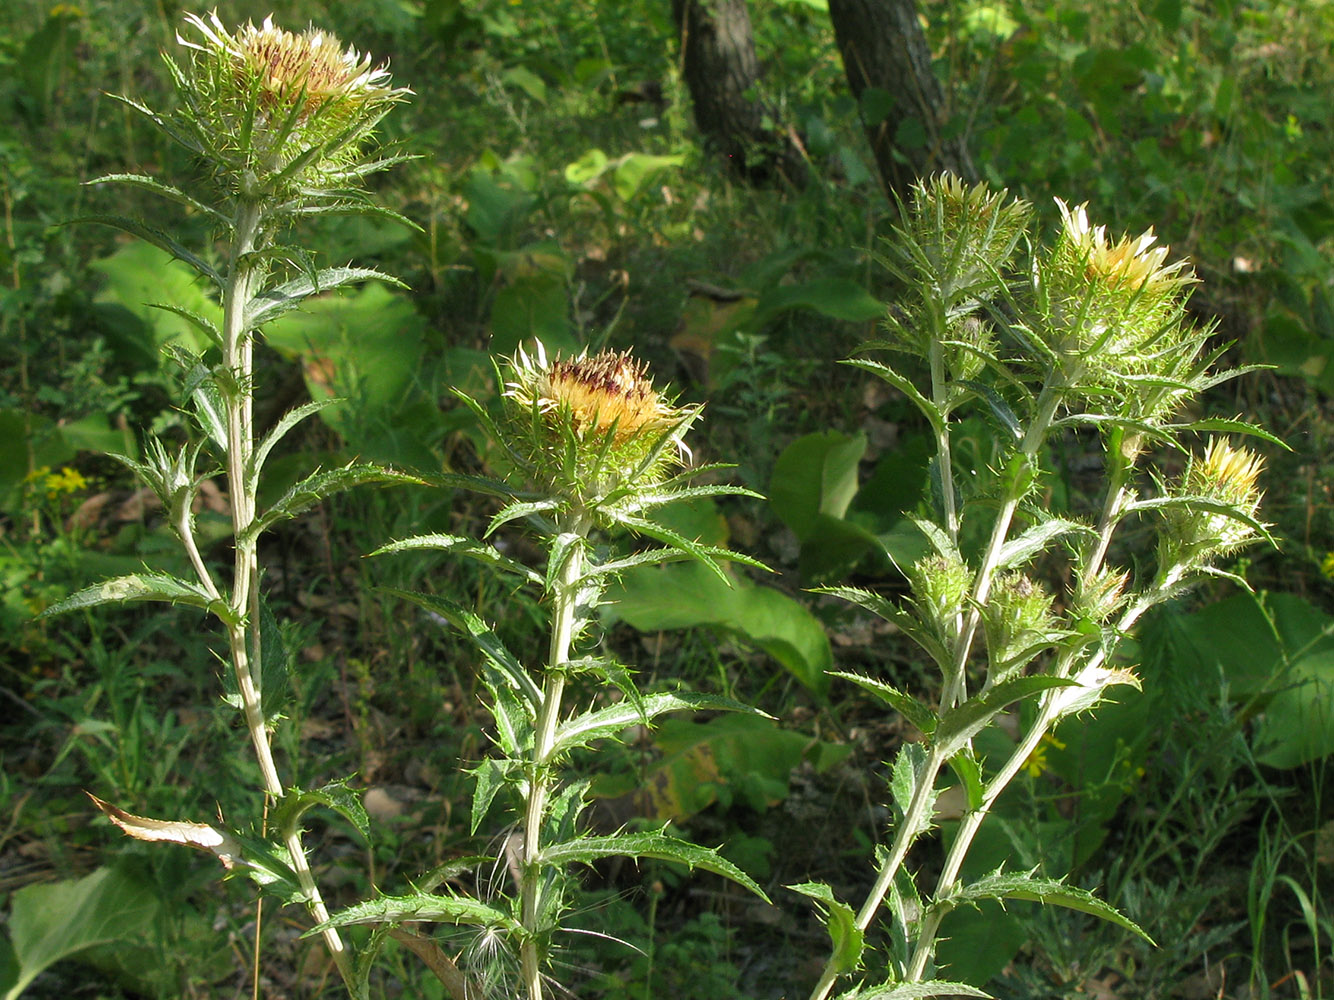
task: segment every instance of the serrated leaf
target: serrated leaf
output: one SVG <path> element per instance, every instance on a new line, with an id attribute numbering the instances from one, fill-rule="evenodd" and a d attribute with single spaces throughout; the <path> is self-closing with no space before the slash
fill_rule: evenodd
<path id="1" fill-rule="evenodd" d="M 95 805 L 116 827 L 129 836 L 140 841 L 174 843 L 210 852 L 229 870 L 242 859 L 242 844 L 227 831 L 206 824 L 177 820 L 162 820 L 131 814 L 85 791 Z"/>
<path id="2" fill-rule="evenodd" d="M 295 484 L 266 511 L 243 531 L 243 541 L 252 541 L 277 522 L 295 517 L 334 494 L 367 483 L 384 484 L 421 484 L 421 479 L 415 476 L 368 463 L 358 464 L 353 463 L 335 470 L 315 472 Z"/>
<path id="3" fill-rule="evenodd" d="M 981 397 L 996 418 L 1008 431 L 1015 442 L 1021 442 L 1024 432 L 1019 420 L 1007 402 L 992 388 L 982 383 L 968 380 L 963 380 L 958 383 Z"/>
<path id="4" fill-rule="evenodd" d="M 166 303 L 146 303 L 149 307 L 171 313 L 184 319 L 207 336 L 214 345 L 220 349 L 224 346 L 221 334 L 214 322 L 201 314 L 174 304 Z"/>
<path id="5" fill-rule="evenodd" d="M 628 701 L 574 717 L 558 726 L 553 743 L 553 753 L 565 752 L 575 747 L 586 746 L 596 740 L 616 737 L 628 727 L 653 719 L 663 714 L 676 711 L 730 711 L 765 716 L 763 712 L 746 704 L 718 696 L 685 692 L 666 692 L 645 695 L 639 705 Z"/>
<path id="6" fill-rule="evenodd" d="M 518 762 L 510 759 L 500 760 L 488 757 L 470 772 L 474 777 L 474 793 L 472 803 L 470 833 L 475 834 L 489 810 L 496 794 L 510 778 L 510 773 L 519 766 Z"/>
<path id="7" fill-rule="evenodd" d="M 896 755 L 891 770 L 889 785 L 892 797 L 901 815 L 906 815 L 927 767 L 927 753 L 921 744 L 913 742 L 905 742 Z M 923 831 L 929 823 L 932 810 L 923 810 Z M 910 835 L 914 837 L 922 830 L 916 830 Z"/>
<path id="8" fill-rule="evenodd" d="M 907 396 L 928 421 L 937 433 L 942 433 L 945 428 L 945 418 L 937 406 L 923 395 L 910 380 L 884 364 L 866 359 L 854 358 L 841 360 L 841 364 L 858 368 L 873 374 L 892 385 Z"/>
<path id="9" fill-rule="evenodd" d="M 949 759 L 949 765 L 956 775 L 965 791 L 967 807 L 970 810 L 976 810 L 981 806 L 984 793 L 980 764 L 971 751 L 966 751 L 954 754 Z"/>
<path id="10" fill-rule="evenodd" d="M 607 857 L 649 857 L 685 864 L 689 869 L 699 868 L 727 878 L 769 902 L 769 898 L 762 888 L 736 866 L 713 850 L 657 832 L 645 832 L 586 837 L 544 847 L 539 856 L 541 863 L 558 866 L 576 862 L 589 864 Z"/>
<path id="11" fill-rule="evenodd" d="M 305 276 L 261 292 L 245 305 L 243 324 L 244 329 L 253 330 L 297 307 L 309 296 L 331 290 L 354 281 L 379 280 L 401 288 L 406 287 L 399 279 L 374 269 L 353 267 L 333 267 L 320 270 L 313 276 Z"/>
<path id="12" fill-rule="evenodd" d="M 105 183 L 123 183 L 150 191 L 210 216 L 230 226 L 232 221 L 227 215 L 215 208 L 199 201 L 177 188 L 145 175 L 122 173 L 103 175 L 85 182 L 85 187 Z"/>
<path id="13" fill-rule="evenodd" d="M 528 673 L 491 628 L 477 615 L 440 596 L 383 587 L 380 592 L 407 600 L 442 618 L 469 637 L 492 665 L 501 672 L 510 687 L 521 693 L 535 713 L 542 705 L 542 694 Z"/>
<path id="14" fill-rule="evenodd" d="M 1198 510 L 1221 515 L 1241 523 L 1256 531 L 1257 535 L 1275 545 L 1267 525 L 1233 506 L 1202 496 L 1167 496 L 1133 501 L 1123 506 L 1123 512 L 1177 508 L 1192 510 Z"/>
<path id="15" fill-rule="evenodd" d="M 628 528 L 686 553 L 708 569 L 721 580 L 730 586 L 736 584 L 715 560 L 711 551 L 716 547 L 702 545 L 657 522 L 618 511 L 608 511 L 609 516 L 618 523 Z"/>
<path id="16" fill-rule="evenodd" d="M 544 582 L 542 575 L 515 560 L 503 555 L 495 547 L 471 538 L 440 533 L 417 536 L 389 543 L 370 553 L 371 556 L 424 549 L 455 552 L 468 558 L 515 574 L 528 581 L 540 585 Z"/>
<path id="17" fill-rule="evenodd" d="M 288 789 L 274 809 L 270 820 L 271 824 L 286 833 L 296 830 L 303 815 L 312 807 L 323 806 L 337 812 L 349 821 L 366 841 L 370 840 L 369 818 L 363 806 L 360 795 L 349 786 L 348 779 L 339 779 L 316 789 L 306 790 L 294 787 Z"/>
<path id="18" fill-rule="evenodd" d="M 998 555 L 997 568 L 1009 568 L 1023 564 L 1044 550 L 1051 541 L 1063 535 L 1079 532 L 1089 534 L 1095 534 L 1089 526 L 1057 517 L 1037 523 L 1003 545 Z"/>
<path id="19" fill-rule="evenodd" d="M 1291 445 L 1279 437 L 1252 423 L 1237 419 L 1215 418 L 1207 418 L 1189 423 L 1168 425 L 1166 429 L 1171 432 L 1210 432 L 1233 433 L 1257 437 L 1291 452 Z"/>
<path id="20" fill-rule="evenodd" d="M 1052 688 L 1078 686 L 1078 682 L 1070 679 L 1039 675 L 1010 678 L 971 699 L 942 716 L 935 738 L 940 753 L 947 759 L 961 748 L 1007 706 L 1021 699 L 1039 694 Z"/>
<path id="21" fill-rule="evenodd" d="M 466 489 L 492 496 L 510 499 L 532 499 L 531 495 L 521 494 L 503 482 L 479 476 L 451 473 L 418 473 L 424 484 L 444 488 Z M 471 400 L 466 396 L 456 393 L 461 400 Z"/>
<path id="22" fill-rule="evenodd" d="M 234 624 L 239 620 L 222 600 L 213 598 L 199 585 L 163 573 L 145 572 L 110 579 L 79 591 L 52 605 L 38 615 L 39 619 L 109 603 L 125 603 L 139 601 L 160 601 L 173 604 L 184 604 L 210 611 L 226 624 Z"/>
<path id="23" fill-rule="evenodd" d="M 484 537 L 488 537 L 504 524 L 521 518 L 525 518 L 559 508 L 562 501 L 555 499 L 543 499 L 539 500 L 515 502 L 507 505 L 493 517 L 484 533 Z"/>
<path id="24" fill-rule="evenodd" d="M 344 401 L 338 397 L 330 397 L 304 404 L 286 412 L 266 435 L 256 448 L 252 457 L 247 477 L 252 489 L 257 485 L 261 471 L 273 447 L 292 429 L 303 420 L 329 406 Z"/>
<path id="25" fill-rule="evenodd" d="M 850 906 L 835 897 L 832 888 L 823 883 L 810 882 L 786 886 L 791 890 L 816 900 L 832 943 L 831 965 L 837 973 L 844 974 L 855 970 L 861 966 L 861 959 L 864 948 L 864 932 L 857 926 L 854 912 Z"/>
<path id="26" fill-rule="evenodd" d="M 374 924 L 419 921 L 503 928 L 513 933 L 521 933 L 522 928 L 512 917 L 497 909 L 469 897 L 420 893 L 404 896 L 384 896 L 348 907 L 331 916 L 329 920 L 315 926 L 304 933 L 301 937 L 309 937 L 330 928 Z"/>
<path id="27" fill-rule="evenodd" d="M 991 994 L 965 983 L 933 980 L 911 983 L 887 984 L 867 990 L 856 989 L 840 995 L 836 1000 L 920 1000 L 937 997 L 963 997 L 993 999 Z"/>
<path id="28" fill-rule="evenodd" d="M 1029 873 L 1004 873 L 996 871 L 970 884 L 955 887 L 941 903 L 952 906 L 984 899 L 1016 899 L 1046 904 L 1051 903 L 1099 917 L 1134 933 L 1152 946 L 1156 943 L 1140 927 L 1109 904 L 1099 899 L 1086 890 L 1052 879 L 1033 878 Z"/>
<path id="29" fill-rule="evenodd" d="M 93 223 L 115 228 L 135 236 L 157 247 L 188 264 L 200 273 L 211 280 L 221 289 L 224 284 L 222 277 L 213 267 L 195 254 L 183 247 L 167 234 L 140 221 L 122 216 L 103 214 L 94 214 L 71 220 L 71 224 Z"/>
<path id="30" fill-rule="evenodd" d="M 833 671 L 830 675 L 851 681 L 874 695 L 899 713 L 910 723 L 929 738 L 935 732 L 940 721 L 938 715 L 928 706 L 909 695 L 883 682 L 856 674 Z"/>

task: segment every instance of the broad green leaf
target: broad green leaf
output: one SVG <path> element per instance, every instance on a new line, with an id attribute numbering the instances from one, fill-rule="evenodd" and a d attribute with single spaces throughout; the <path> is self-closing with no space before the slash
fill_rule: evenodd
<path id="1" fill-rule="evenodd" d="M 15 1000 L 48 966 L 88 948 L 153 937 L 159 906 L 150 879 L 118 867 L 103 867 L 80 879 L 28 885 L 13 892 L 8 920 L 8 930 L 16 967 L 16 977 L 3 995 L 4 1000 Z"/>
<path id="2" fill-rule="evenodd" d="M 803 543 L 814 535 L 817 515 L 823 514 L 836 519 L 842 519 L 858 489 L 858 466 L 868 444 L 864 434 L 849 436 L 833 431 L 805 435 L 792 442 L 782 453 L 775 464 L 768 491 L 773 510 Z"/>
<path id="3" fill-rule="evenodd" d="M 542 575 L 519 562 L 501 554 L 495 547 L 471 538 L 436 533 L 417 536 L 392 542 L 370 553 L 371 556 L 414 550 L 430 549 L 457 553 L 465 557 L 512 573 L 529 582 L 540 585 L 544 582 Z"/>
<path id="4" fill-rule="evenodd" d="M 510 687 L 521 693 L 535 713 L 542 703 L 542 694 L 523 666 L 504 645 L 491 627 L 475 614 L 439 596 L 384 587 L 381 592 L 413 602 L 429 612 L 440 616 L 469 637 L 493 666 L 503 675 Z"/>
<path id="5" fill-rule="evenodd" d="M 728 711 L 759 715 L 765 715 L 758 709 L 725 697 L 689 692 L 664 692 L 644 696 L 638 705 L 628 700 L 609 707 L 587 712 L 567 720 L 557 727 L 552 753 L 562 753 L 579 746 L 587 746 L 595 740 L 617 737 L 628 727 L 649 722 L 661 714 L 678 711 Z"/>
<path id="6" fill-rule="evenodd" d="M 961 903 L 972 903 L 986 899 L 1015 899 L 1062 906 L 1099 917 L 1135 934 L 1151 945 L 1156 944 L 1140 927 L 1113 907 L 1083 889 L 1052 879 L 1033 878 L 1031 874 L 995 872 L 967 885 L 957 887 L 935 905 L 956 906 Z"/>
<path id="7" fill-rule="evenodd" d="M 370 840 L 369 818 L 362 804 L 361 796 L 349 786 L 348 779 L 340 779 L 313 790 L 305 790 L 295 787 L 289 788 L 274 809 L 269 822 L 279 830 L 290 831 L 297 829 L 303 815 L 312 807 L 323 806 L 338 813 L 348 820 L 366 841 Z"/>
<path id="8" fill-rule="evenodd" d="M 836 671 L 832 671 L 831 676 L 838 677 L 851 681 L 877 697 L 903 716 L 907 721 L 925 735 L 929 737 L 935 732 L 940 720 L 935 711 L 913 697 L 881 681 L 854 674 Z"/>
<path id="9" fill-rule="evenodd" d="M 81 590 L 47 608 L 39 615 L 39 619 L 109 603 L 125 603 L 137 601 L 160 601 L 173 604 L 186 604 L 210 611 L 226 623 L 234 624 L 237 619 L 222 599 L 214 599 L 199 585 L 166 574 L 147 572 L 114 578 Z"/>
<path id="10" fill-rule="evenodd" d="M 885 317 L 886 305 L 872 296 L 860 282 L 838 276 L 828 276 L 797 284 L 774 284 L 762 294 L 756 307 L 755 327 L 762 328 L 781 313 L 795 309 L 808 309 L 827 317 L 853 323 L 867 323 Z"/>
<path id="11" fill-rule="evenodd" d="M 836 973 L 843 974 L 859 969 L 864 948 L 864 933 L 856 924 L 855 913 L 849 905 L 836 898 L 831 887 L 823 883 L 810 882 L 786 886 L 791 890 L 816 900 L 833 946 L 831 960 Z"/>
<path id="12" fill-rule="evenodd" d="M 618 197 L 624 201 L 629 201 L 642 191 L 646 185 L 664 170 L 682 166 L 685 162 L 685 154 L 653 154 L 633 152 L 622 156 L 612 171 L 612 185 Z"/>
<path id="13" fill-rule="evenodd" d="M 519 923 L 504 912 L 469 897 L 420 893 L 404 896 L 384 896 L 348 907 L 334 914 L 329 920 L 306 931 L 303 937 L 309 937 L 330 928 L 411 921 L 419 921 L 502 928 L 513 933 L 522 932 Z"/>
<path id="14" fill-rule="evenodd" d="M 353 463 L 337 469 L 315 472 L 295 484 L 267 510 L 245 529 L 244 538 L 252 541 L 277 522 L 295 517 L 336 493 L 364 484 L 421 484 L 418 477 L 369 463 L 357 464 Z"/>
<path id="15" fill-rule="evenodd" d="M 720 629 L 761 648 L 789 670 L 805 687 L 822 696 L 828 689 L 827 672 L 833 661 L 828 635 L 818 620 L 801 604 L 777 590 L 737 580 L 730 586 L 698 563 L 659 567 L 640 567 L 629 570 L 608 588 L 606 600 L 610 612 L 641 631 L 705 626 Z"/>
<path id="16" fill-rule="evenodd" d="M 935 740 L 940 753 L 947 759 L 965 745 L 968 740 L 987 725 L 1007 706 L 1019 700 L 1036 695 L 1053 688 L 1079 686 L 1075 680 L 1039 675 L 1012 678 L 997 684 L 987 691 L 972 698 L 943 716 L 935 734 Z"/>
<path id="17" fill-rule="evenodd" d="M 566 165 L 564 169 L 564 177 L 569 184 L 579 187 L 584 187 L 590 184 L 602 175 L 608 167 L 610 162 L 605 152 L 597 148 L 590 148 L 577 159 Z"/>
<path id="18" fill-rule="evenodd" d="M 691 869 L 699 868 L 729 879 L 768 902 L 768 898 L 763 889 L 748 876 L 716 851 L 658 832 L 644 832 L 585 837 L 544 847 L 539 856 L 541 863 L 558 866 L 576 862 L 589 864 L 607 857 L 654 858 L 680 863 Z"/>
<path id="19" fill-rule="evenodd" d="M 304 276 L 261 292 L 245 305 L 243 324 L 245 330 L 256 330 L 272 320 L 298 307 L 310 296 L 332 290 L 351 282 L 377 280 L 399 287 L 405 287 L 402 282 L 392 276 L 371 268 L 343 267 L 333 267 L 320 270 L 312 277 Z"/>

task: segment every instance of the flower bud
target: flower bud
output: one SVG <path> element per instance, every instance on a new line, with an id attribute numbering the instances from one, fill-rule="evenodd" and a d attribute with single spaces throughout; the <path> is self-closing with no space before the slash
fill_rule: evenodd
<path id="1" fill-rule="evenodd" d="M 972 575 L 968 568 L 958 556 L 952 553 L 948 556 L 935 554 L 921 558 L 905 571 L 912 587 L 912 603 L 921 619 L 936 637 L 947 643 L 951 642 L 958 626 L 957 620 L 964 607 L 971 589 Z"/>
<path id="2" fill-rule="evenodd" d="M 1263 494 L 1258 488 L 1257 481 L 1264 461 L 1246 448 L 1235 449 L 1224 439 L 1212 439 L 1203 456 L 1191 455 L 1180 484 L 1172 493 L 1186 500 L 1194 499 L 1232 509 L 1246 518 L 1255 520 Z M 1160 547 L 1160 561 L 1164 570 L 1177 566 L 1203 566 L 1216 556 L 1231 553 L 1254 539 L 1258 533 L 1254 526 L 1225 513 L 1188 504 L 1168 509 Z"/>
<path id="3" fill-rule="evenodd" d="M 994 674 L 993 680 L 998 681 L 1030 660 L 1041 650 L 1041 646 L 1051 638 L 1055 625 L 1052 609 L 1052 596 L 1023 574 L 1010 573 L 998 576 L 993 585 L 990 596 L 982 610 L 982 621 L 987 650 Z"/>

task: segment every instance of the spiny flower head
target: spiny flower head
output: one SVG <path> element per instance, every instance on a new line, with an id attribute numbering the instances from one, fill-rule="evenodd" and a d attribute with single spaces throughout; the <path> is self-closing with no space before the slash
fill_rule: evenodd
<path id="1" fill-rule="evenodd" d="M 1230 509 L 1250 520 L 1256 519 L 1263 495 L 1258 486 L 1258 478 L 1263 469 L 1263 459 L 1245 448 L 1234 448 L 1227 440 L 1219 438 L 1211 441 L 1202 456 L 1191 455 L 1179 486 L 1173 492 L 1184 499 L 1194 498 Z M 1258 532 L 1254 526 L 1223 512 L 1188 505 L 1169 509 L 1161 557 L 1170 564 L 1204 565 L 1214 556 L 1233 552 L 1256 538 Z"/>
<path id="2" fill-rule="evenodd" d="M 286 179 L 286 188 L 325 187 L 348 182 L 365 140 L 388 108 L 411 93 L 407 88 L 391 88 L 388 70 L 354 48 L 345 49 L 334 35 L 312 28 L 298 35 L 274 26 L 270 16 L 257 28 L 252 22 L 230 33 L 214 11 L 207 20 L 190 13 L 185 20 L 203 37 L 200 43 L 177 35 L 177 40 L 195 53 L 188 73 L 171 67 L 187 107 L 178 117 L 193 130 L 205 155 L 219 161 L 220 171 L 239 183 L 248 172 L 259 185 L 308 155 L 312 160 Z"/>
<path id="3" fill-rule="evenodd" d="M 682 436 L 701 410 L 697 407 L 675 407 L 654 388 L 645 364 L 625 352 L 605 351 L 595 355 L 549 360 L 539 341 L 532 356 L 521 348 L 512 360 L 504 394 L 510 417 L 508 441 L 540 486 L 585 505 L 623 486 L 650 486 L 660 481 L 667 470 L 690 454 Z"/>
<path id="4" fill-rule="evenodd" d="M 1053 597 L 1027 576 L 1019 573 L 1006 573 L 997 577 L 982 613 L 985 640 L 995 680 L 1000 680 L 1033 658 L 1050 637 L 1056 623 L 1052 611 Z"/>
<path id="5" fill-rule="evenodd" d="M 1152 371 L 1161 358 L 1170 358 L 1184 335 L 1183 310 L 1186 290 L 1197 280 L 1187 260 L 1166 263 L 1170 248 L 1158 244 L 1152 228 L 1137 237 L 1124 236 L 1113 242 L 1104 226 L 1094 226 L 1089 222 L 1086 203 L 1071 208 L 1056 198 L 1063 224 L 1054 248 L 1035 270 L 1047 342 L 1059 354 L 1078 358 L 1095 372 L 1140 374 Z"/>
<path id="6" fill-rule="evenodd" d="M 1027 203 L 1016 199 L 1007 200 L 1007 191 L 994 192 L 984 184 L 967 187 L 955 174 L 943 173 L 915 184 L 901 235 L 908 241 L 910 258 L 915 260 L 920 279 L 935 287 L 948 309 L 964 301 L 983 302 L 999 289 L 998 275 L 1006 267 L 1027 227 L 1031 209 Z"/>

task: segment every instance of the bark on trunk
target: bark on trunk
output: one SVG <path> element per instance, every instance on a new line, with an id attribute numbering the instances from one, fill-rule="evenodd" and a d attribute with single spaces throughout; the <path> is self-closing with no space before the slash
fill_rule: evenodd
<path id="1" fill-rule="evenodd" d="M 760 77 L 751 24 L 745 0 L 672 0 L 672 9 L 680 39 L 683 76 L 691 96 L 696 124 L 707 144 L 725 157 L 734 174 L 751 182 L 762 182 L 779 177 L 799 186 L 805 180 L 805 164 L 793 140 L 775 124 L 776 116 L 754 96 Z"/>
<path id="2" fill-rule="evenodd" d="M 850 88 L 861 109 L 864 126 L 885 190 L 903 197 L 915 179 L 937 170 L 948 169 L 970 181 L 977 176 L 967 149 L 959 137 L 945 135 L 946 116 L 944 95 L 932 71 L 931 57 L 914 0 L 829 0 L 829 11 Z"/>

